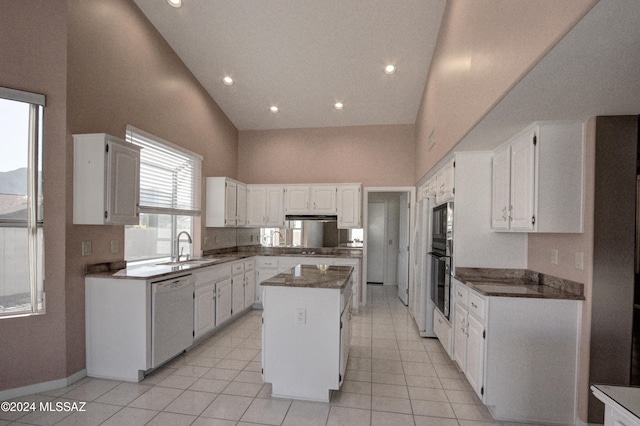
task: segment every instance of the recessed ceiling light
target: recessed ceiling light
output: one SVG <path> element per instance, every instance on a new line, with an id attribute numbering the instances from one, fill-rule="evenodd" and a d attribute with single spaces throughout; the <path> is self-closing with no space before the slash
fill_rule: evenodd
<path id="1" fill-rule="evenodd" d="M 274 113 L 274 114 L 279 112 L 279 108 L 276 106 L 271 106 L 270 108 L 270 112 Z"/>
<path id="2" fill-rule="evenodd" d="M 168 4 L 173 7 L 176 8 L 177 8 L 181 7 L 182 3 L 182 0 L 167 0 Z"/>
<path id="3" fill-rule="evenodd" d="M 384 70 L 385 74 L 392 74 L 396 71 L 396 67 L 395 66 L 390 64 L 391 65 L 387 65 Z"/>
<path id="4" fill-rule="evenodd" d="M 223 83 L 226 85 L 232 85 L 234 84 L 234 80 L 230 77 L 229 76 L 225 76 L 223 79 Z"/>
<path id="5" fill-rule="evenodd" d="M 337 110 L 342 110 L 344 107 L 343 103 L 339 102 L 337 102 L 334 104 L 334 108 Z"/>

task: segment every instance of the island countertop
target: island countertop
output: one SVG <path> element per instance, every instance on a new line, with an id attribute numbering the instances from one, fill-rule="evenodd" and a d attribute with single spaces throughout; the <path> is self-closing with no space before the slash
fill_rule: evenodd
<path id="1" fill-rule="evenodd" d="M 298 265 L 288 271 L 279 274 L 260 283 L 263 286 L 275 286 L 294 287 L 313 288 L 336 289 L 341 289 L 346 286 L 353 271 L 353 267 L 349 266 L 309 265 Z"/>

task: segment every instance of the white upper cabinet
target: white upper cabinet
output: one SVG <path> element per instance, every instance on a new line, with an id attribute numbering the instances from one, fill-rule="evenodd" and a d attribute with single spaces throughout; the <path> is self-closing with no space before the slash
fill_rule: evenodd
<path id="1" fill-rule="evenodd" d="M 236 191 L 236 222 L 237 226 L 245 226 L 247 223 L 247 185 L 239 182 L 238 181 Z"/>
<path id="2" fill-rule="evenodd" d="M 310 186 L 310 209 L 313 214 L 333 215 L 337 214 L 336 205 L 337 186 L 333 185 Z"/>
<path id="3" fill-rule="evenodd" d="M 247 220 L 246 224 L 249 226 L 257 226 L 278 227 L 284 225 L 284 214 L 283 210 L 284 194 L 284 190 L 282 186 L 276 185 L 247 185 L 247 203 L 246 207 L 247 213 Z"/>
<path id="4" fill-rule="evenodd" d="M 206 227 L 231 227 L 246 225 L 246 185 L 242 183 L 226 177 L 206 177 Z"/>
<path id="5" fill-rule="evenodd" d="M 455 164 L 454 160 L 449 160 L 436 174 L 436 204 L 441 204 L 446 202 L 453 201 L 455 192 L 454 187 L 454 178 Z"/>
<path id="6" fill-rule="evenodd" d="M 509 206 L 510 194 L 510 179 L 511 151 L 509 147 L 499 150 L 494 153 L 492 164 L 493 171 L 492 182 L 492 207 L 491 224 L 493 229 L 498 230 L 509 230 L 510 218 Z"/>
<path id="7" fill-rule="evenodd" d="M 437 193 L 437 183 L 436 176 L 434 176 L 428 180 L 423 187 L 423 197 L 426 198 L 432 199 L 436 197 Z"/>
<path id="8" fill-rule="evenodd" d="M 584 126 L 582 122 L 541 122 L 533 125 L 509 140 L 495 151 L 493 160 L 492 195 L 492 229 L 497 230 L 505 230 L 525 232 L 568 233 L 583 233 L 584 177 Z"/>
<path id="9" fill-rule="evenodd" d="M 337 188 L 337 214 L 338 218 L 337 227 L 341 229 L 348 228 L 359 228 L 362 226 L 361 221 L 361 185 L 357 184 L 351 185 L 339 185 Z"/>
<path id="10" fill-rule="evenodd" d="M 309 201 L 310 199 L 310 188 L 307 186 L 286 186 L 284 199 L 285 207 L 284 205 L 285 214 L 302 214 L 309 213 L 310 209 Z"/>
<path id="11" fill-rule="evenodd" d="M 285 214 L 311 214 L 332 215 L 336 215 L 336 185 L 290 185 L 285 187 Z"/>
<path id="12" fill-rule="evenodd" d="M 140 147 L 117 138 L 106 134 L 82 134 L 73 136 L 74 140 L 74 193 L 73 218 L 74 224 L 139 224 Z"/>

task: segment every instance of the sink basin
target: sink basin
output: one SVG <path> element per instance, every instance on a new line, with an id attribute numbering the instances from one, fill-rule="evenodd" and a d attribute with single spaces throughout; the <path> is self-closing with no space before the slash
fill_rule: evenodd
<path id="1" fill-rule="evenodd" d="M 160 263 L 156 264 L 158 265 L 175 266 L 186 265 L 201 265 L 209 263 L 213 263 L 219 259 L 189 259 L 191 260 L 172 261 Z"/>

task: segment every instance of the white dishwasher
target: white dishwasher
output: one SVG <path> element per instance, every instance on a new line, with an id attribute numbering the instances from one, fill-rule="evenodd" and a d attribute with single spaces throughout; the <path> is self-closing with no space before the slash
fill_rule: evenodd
<path id="1" fill-rule="evenodd" d="M 194 286 L 192 276 L 188 275 L 151 283 L 152 302 L 151 306 L 152 324 L 151 352 L 152 358 L 152 368 L 155 368 L 177 355 L 193 344 Z"/>

